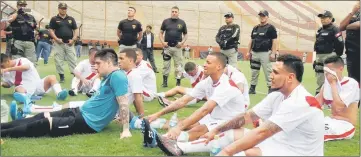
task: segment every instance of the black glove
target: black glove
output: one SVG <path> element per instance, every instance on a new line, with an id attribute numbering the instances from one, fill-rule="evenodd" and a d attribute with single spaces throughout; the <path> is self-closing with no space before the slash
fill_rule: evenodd
<path id="1" fill-rule="evenodd" d="M 23 14 L 24 12 L 23 8 L 19 8 L 17 12 L 17 14 Z"/>

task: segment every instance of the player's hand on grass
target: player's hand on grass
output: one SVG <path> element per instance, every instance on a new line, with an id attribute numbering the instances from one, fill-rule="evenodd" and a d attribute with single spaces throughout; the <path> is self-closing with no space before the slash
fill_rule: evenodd
<path id="1" fill-rule="evenodd" d="M 180 135 L 181 131 L 178 127 L 174 127 L 170 129 L 167 134 L 168 138 L 175 140 L 177 140 L 178 136 Z"/>
<path id="2" fill-rule="evenodd" d="M 154 114 L 147 116 L 146 119 L 148 119 L 149 123 L 153 122 L 154 121 L 159 118 L 157 114 L 155 112 Z"/>
<path id="3" fill-rule="evenodd" d="M 214 131 L 209 131 L 211 132 L 208 132 L 200 137 L 201 138 L 205 138 L 206 139 L 205 143 L 206 145 L 211 141 L 213 140 L 216 134 Z"/>
<path id="4" fill-rule="evenodd" d="M 131 137 L 132 137 L 131 133 L 130 133 L 129 129 L 125 129 L 127 130 L 123 130 L 123 131 L 120 135 L 120 139 Z"/>

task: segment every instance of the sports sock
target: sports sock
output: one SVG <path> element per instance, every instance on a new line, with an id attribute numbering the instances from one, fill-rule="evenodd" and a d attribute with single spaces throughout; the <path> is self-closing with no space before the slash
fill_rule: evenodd
<path id="1" fill-rule="evenodd" d="M 163 92 L 159 93 L 156 94 L 161 97 L 165 97 L 165 93 Z"/>
<path id="2" fill-rule="evenodd" d="M 167 120 L 163 118 L 159 118 L 154 121 L 150 123 L 150 126 L 155 129 L 161 129 L 167 121 Z"/>
<path id="3" fill-rule="evenodd" d="M 194 99 L 186 104 L 188 105 L 186 106 L 189 106 L 195 104 L 196 104 L 198 99 Z"/>
<path id="4" fill-rule="evenodd" d="M 59 83 L 57 83 L 52 86 L 52 87 L 55 92 L 56 96 L 57 95 L 62 91 L 61 86 Z"/>
<path id="5" fill-rule="evenodd" d="M 75 76 L 72 80 L 71 87 L 72 90 L 77 93 L 78 91 L 78 86 L 80 82 L 81 81 L 77 78 Z"/>

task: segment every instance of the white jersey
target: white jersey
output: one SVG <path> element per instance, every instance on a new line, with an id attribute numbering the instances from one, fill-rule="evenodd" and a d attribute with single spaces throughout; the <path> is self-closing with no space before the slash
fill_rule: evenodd
<path id="1" fill-rule="evenodd" d="M 135 69 L 129 70 L 131 71 L 126 72 L 128 80 L 128 94 L 127 92 L 128 102 L 129 104 L 133 104 L 133 103 L 135 99 L 134 94 L 138 93 L 143 94 L 143 91 L 144 87 L 142 81 L 141 75 L 140 74 L 139 69 L 133 68 Z"/>
<path id="2" fill-rule="evenodd" d="M 4 74 L 2 79 L 7 83 L 12 86 L 14 85 L 17 86 L 21 85 L 25 87 L 32 86 L 34 86 L 35 87 L 41 80 L 39 75 L 33 63 L 28 60 L 27 58 L 17 58 L 19 59 L 15 59 L 15 66 L 29 65 L 30 67 L 28 70 L 24 71 L 11 71 Z"/>
<path id="3" fill-rule="evenodd" d="M 80 73 L 81 77 L 88 79 L 86 80 L 91 80 L 95 78 L 96 78 L 97 73 L 95 69 L 95 65 L 91 65 L 89 59 L 84 59 L 86 60 L 81 61 L 75 68 L 74 70 Z"/>
<path id="4" fill-rule="evenodd" d="M 245 112 L 245 102 L 244 97 L 238 96 L 242 94 L 240 90 L 236 87 L 235 83 L 231 80 L 224 73 L 222 75 L 217 83 L 213 83 L 212 77 L 208 77 L 197 84 L 192 91 L 193 92 L 189 95 L 194 98 L 201 99 L 207 97 L 208 102 L 209 100 L 216 101 L 217 105 L 210 114 L 213 119 L 224 120 L 229 120 L 233 118 L 237 115 Z"/>
<path id="5" fill-rule="evenodd" d="M 340 81 L 341 86 L 341 90 L 339 93 L 339 95 L 344 104 L 348 107 L 351 104 L 355 102 L 358 103 L 360 99 L 359 92 L 360 94 L 359 84 L 355 79 L 348 77 L 342 77 L 344 78 Z M 326 100 L 324 97 L 324 104 L 330 105 L 332 104 L 332 100 Z"/>
<path id="6" fill-rule="evenodd" d="M 197 75 L 191 76 L 184 71 L 183 72 L 183 76 L 188 79 L 189 79 L 191 84 L 193 88 L 201 81 L 203 76 L 204 76 L 204 70 L 202 66 L 197 65 L 198 70 L 196 74 Z"/>
<path id="7" fill-rule="evenodd" d="M 151 65 L 147 62 L 143 60 L 135 67 L 140 70 L 137 71 L 139 71 L 142 78 L 142 81 L 146 90 L 150 92 L 154 92 L 151 94 L 153 94 L 157 93 L 156 78 L 156 76 Z"/>
<path id="8" fill-rule="evenodd" d="M 268 120 L 274 123 L 283 130 L 269 138 L 272 140 L 284 149 L 295 154 L 306 156 L 324 156 L 324 114 L 318 102 L 301 84 L 292 91 L 289 97 L 285 98 L 283 94 L 279 92 L 273 92 L 269 94 L 259 103 L 254 107 L 252 109 L 256 115 L 263 119 Z"/>
<path id="9" fill-rule="evenodd" d="M 227 65 L 227 71 L 226 75 L 233 81 L 234 81 L 236 85 L 240 83 L 244 84 L 243 85 L 243 96 L 245 97 L 245 101 L 247 106 L 246 108 L 250 105 L 249 90 L 248 82 L 245 76 L 242 72 L 230 65 Z"/>

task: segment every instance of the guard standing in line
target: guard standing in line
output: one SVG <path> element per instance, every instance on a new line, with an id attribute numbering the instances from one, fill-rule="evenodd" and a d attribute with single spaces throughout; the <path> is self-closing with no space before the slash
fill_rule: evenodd
<path id="1" fill-rule="evenodd" d="M 18 0 L 17 3 L 17 8 L 18 10 L 14 14 L 10 15 L 9 20 L 10 25 L 12 28 L 12 32 L 14 40 L 14 46 L 18 49 L 18 53 L 17 54 L 12 56 L 13 59 L 24 57 L 30 60 L 35 66 L 36 64 L 36 55 L 34 41 L 35 43 L 35 35 L 34 30 L 36 29 L 37 25 L 35 18 L 31 15 L 27 13 L 26 13 L 28 9 L 26 8 L 27 4 L 25 0 Z"/>
<path id="2" fill-rule="evenodd" d="M 256 86 L 258 83 L 259 72 L 262 65 L 268 89 L 268 93 L 272 92 L 271 85 L 270 74 L 272 70 L 272 66 L 271 62 L 274 62 L 276 58 L 277 42 L 277 33 L 276 29 L 273 25 L 268 23 L 269 14 L 267 10 L 263 10 L 258 13 L 260 22 L 261 23 L 253 28 L 251 35 L 251 40 L 248 46 L 249 50 L 247 54 L 246 58 L 250 58 L 251 69 L 252 73 L 251 86 L 249 90 L 249 94 L 256 94 Z"/>
<path id="3" fill-rule="evenodd" d="M 322 13 L 318 14 L 318 17 L 321 19 L 322 27 L 320 27 L 316 33 L 316 40 L 314 46 L 314 50 L 316 53 L 316 59 L 313 66 L 316 73 L 317 81 L 316 96 L 320 91 L 320 90 L 324 83 L 325 78 L 323 69 L 324 65 L 323 63 L 326 58 L 332 55 L 336 55 L 340 56 L 343 55 L 344 45 L 342 34 L 339 29 L 338 27 L 333 24 L 334 20 L 332 13 L 326 10 Z"/>
<path id="4" fill-rule="evenodd" d="M 340 31 L 342 31 L 346 30 L 345 48 L 346 50 L 347 60 L 347 64 L 348 76 L 355 79 L 356 80 L 360 83 L 360 2 L 357 2 L 357 3 L 349 14 L 341 21 L 340 26 Z"/>
<path id="5" fill-rule="evenodd" d="M 143 34 L 143 36 L 141 40 L 141 47 L 143 54 L 143 60 L 147 61 L 148 59 L 155 73 L 159 73 L 155 64 L 155 62 L 153 52 L 154 46 L 153 48 L 154 40 L 154 33 L 150 30 L 152 30 L 152 26 L 151 25 L 147 25 L 146 27 L 146 31 Z"/>
<path id="6" fill-rule="evenodd" d="M 121 51 L 126 48 L 137 48 L 137 43 L 141 40 L 143 32 L 142 31 L 142 26 L 140 22 L 134 18 L 136 11 L 137 10 L 133 7 L 129 7 L 128 10 L 128 18 L 121 21 L 119 23 L 117 31 L 117 35 L 119 38 L 118 42 L 119 44 L 119 51 Z"/>
<path id="7" fill-rule="evenodd" d="M 237 67 L 238 43 L 239 45 L 240 28 L 238 24 L 233 23 L 234 17 L 233 13 L 229 12 L 228 13 L 224 15 L 225 19 L 226 25 L 223 25 L 219 30 L 216 36 L 216 41 L 219 45 L 221 49 L 221 53 L 222 53 L 228 57 L 228 64 L 232 65 L 233 67 Z"/>
<path id="8" fill-rule="evenodd" d="M 171 59 L 173 56 L 175 71 L 175 76 L 177 80 L 176 85 L 180 87 L 181 81 L 182 72 L 183 64 L 183 60 L 182 47 L 187 39 L 188 38 L 187 31 L 187 27 L 185 21 L 181 19 L 179 19 L 179 9 L 177 6 L 173 6 L 171 10 L 171 18 L 168 18 L 164 20 L 161 26 L 161 28 L 159 36 L 161 42 L 164 48 L 163 51 L 163 57 L 164 63 L 163 61 L 164 66 L 163 69 L 163 82 L 162 86 L 164 87 L 168 87 L 167 82 L 171 67 Z M 166 35 L 163 37 L 164 33 Z M 182 35 L 184 35 L 183 39 Z"/>
<path id="9" fill-rule="evenodd" d="M 77 59 L 74 44 L 77 39 L 78 35 L 78 30 L 76 22 L 74 18 L 68 15 L 67 14 L 67 4 L 65 3 L 59 3 L 58 8 L 59 13 L 58 15 L 51 18 L 49 26 L 50 28 L 50 34 L 54 40 L 54 56 L 55 60 L 56 70 L 60 77 L 60 81 L 62 84 L 65 80 L 63 65 L 64 67 L 64 60 L 68 62 L 68 64 L 71 74 L 76 66 L 76 61 Z"/>

